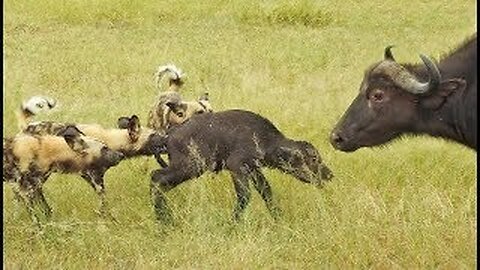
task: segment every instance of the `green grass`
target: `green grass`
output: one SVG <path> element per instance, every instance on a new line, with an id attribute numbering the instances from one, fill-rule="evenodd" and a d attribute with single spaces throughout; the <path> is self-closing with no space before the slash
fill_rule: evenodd
<path id="1" fill-rule="evenodd" d="M 179 186 L 167 195 L 174 210 L 175 226 L 165 227 L 155 224 L 149 196 L 149 172 L 158 167 L 152 157 L 126 160 L 106 174 L 107 198 L 119 224 L 102 220 L 94 214 L 99 202 L 93 190 L 76 175 L 54 175 L 44 186 L 46 197 L 54 209 L 54 216 L 42 232 L 36 232 L 23 208 L 14 203 L 11 188 L 4 183 L 3 234 L 3 266 L 7 269 L 31 268 L 80 269 L 90 268 L 185 269 L 338 269 L 360 268 L 387 269 L 413 268 L 470 269 L 477 267 L 476 254 L 476 153 L 456 144 L 427 137 L 404 138 L 383 148 L 363 149 L 348 154 L 336 151 L 328 143 L 328 133 L 356 94 L 365 69 L 372 63 L 381 59 L 385 45 L 396 44 L 395 57 L 401 61 L 418 61 L 419 52 L 438 57 L 475 32 L 475 1 L 416 1 L 408 4 L 402 1 L 207 1 L 77 1 L 28 0 L 4 2 L 4 93 L 3 136 L 12 136 L 17 132 L 14 113 L 23 99 L 36 94 L 45 94 L 59 99 L 60 105 L 56 111 L 38 118 L 113 126 L 119 116 L 137 114 L 145 124 L 148 110 L 156 94 L 152 75 L 158 65 L 173 62 L 188 73 L 183 96 L 194 99 L 208 89 L 215 110 L 242 108 L 257 112 L 269 118 L 289 137 L 312 141 L 336 176 L 322 191 L 275 171 L 264 170 L 284 215 L 277 223 L 273 221 L 259 196 L 255 192 L 242 224 L 235 225 L 230 220 L 234 199 L 233 187 L 228 173 L 208 174 Z"/>

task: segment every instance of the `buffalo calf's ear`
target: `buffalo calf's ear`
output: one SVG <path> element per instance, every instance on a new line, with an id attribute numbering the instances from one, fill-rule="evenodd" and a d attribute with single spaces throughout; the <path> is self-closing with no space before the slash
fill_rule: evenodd
<path id="1" fill-rule="evenodd" d="M 422 107 L 427 108 L 432 110 L 436 110 L 440 108 L 448 97 L 455 92 L 460 92 L 466 89 L 466 80 L 459 78 L 454 78 L 456 79 L 451 79 L 443 81 L 439 84 L 438 88 L 433 90 L 433 93 L 421 99 Z"/>
<path id="2" fill-rule="evenodd" d="M 277 151 L 277 156 L 279 159 L 289 162 L 287 161 L 292 161 L 293 159 L 300 158 L 301 153 L 296 149 L 287 147 L 279 147 Z"/>

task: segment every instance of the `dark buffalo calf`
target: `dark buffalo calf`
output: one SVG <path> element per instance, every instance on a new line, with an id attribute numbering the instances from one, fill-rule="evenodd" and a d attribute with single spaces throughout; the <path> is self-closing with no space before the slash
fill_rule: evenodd
<path id="1" fill-rule="evenodd" d="M 166 220 L 169 216 L 163 193 L 190 179 L 200 176 L 207 170 L 218 172 L 227 168 L 231 173 L 237 197 L 237 203 L 234 209 L 233 218 L 238 221 L 250 198 L 250 190 L 249 185 L 250 179 L 265 202 L 268 209 L 274 216 L 278 210 L 272 201 L 272 195 L 271 188 L 261 171 L 261 167 L 276 168 L 291 175 L 304 182 L 321 185 L 323 181 L 331 179 L 333 175 L 329 168 L 323 164 L 319 153 L 313 145 L 305 141 L 297 141 L 286 138 L 270 121 L 254 113 L 240 110 L 231 110 L 220 112 L 200 115 L 193 117 L 187 122 L 170 130 L 167 136 L 165 145 L 170 159 L 168 167 L 153 171 L 152 175 L 151 190 L 157 217 L 161 220 Z"/>

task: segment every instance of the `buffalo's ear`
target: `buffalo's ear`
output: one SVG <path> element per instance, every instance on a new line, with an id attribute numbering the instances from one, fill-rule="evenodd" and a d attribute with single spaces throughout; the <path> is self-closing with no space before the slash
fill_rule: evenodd
<path id="1" fill-rule="evenodd" d="M 130 117 L 127 129 L 128 129 L 128 133 L 130 138 L 133 142 L 137 141 L 139 139 L 140 129 L 140 121 L 138 117 L 139 116 L 133 115 L 134 116 Z"/>
<path id="2" fill-rule="evenodd" d="M 459 78 L 456 78 L 442 81 L 434 93 L 421 99 L 421 103 L 423 107 L 433 110 L 436 110 L 440 108 L 448 97 L 455 92 L 460 92 L 465 90 L 466 86 L 466 80 Z"/>
<path id="3" fill-rule="evenodd" d="M 128 127 L 130 122 L 130 118 L 128 117 L 119 117 L 117 121 L 117 125 L 119 129 L 128 129 Z"/>
<path id="4" fill-rule="evenodd" d="M 85 141 L 81 138 L 81 135 L 84 135 L 76 126 L 72 125 L 68 125 L 57 133 L 57 136 L 60 136 L 64 138 L 66 142 L 73 151 L 77 152 L 81 152 L 85 150 L 88 146 Z"/>

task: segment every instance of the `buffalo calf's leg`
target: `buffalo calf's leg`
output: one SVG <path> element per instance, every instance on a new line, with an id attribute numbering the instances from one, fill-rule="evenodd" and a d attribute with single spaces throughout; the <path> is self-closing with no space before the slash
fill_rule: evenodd
<path id="1" fill-rule="evenodd" d="M 260 170 L 256 170 L 254 174 L 253 181 L 255 188 L 259 193 L 264 201 L 268 209 L 272 216 L 276 219 L 281 213 L 280 209 L 274 204 L 273 200 L 271 187 L 263 174 Z"/>
<path id="2" fill-rule="evenodd" d="M 230 157 L 226 160 L 226 167 L 230 170 L 237 198 L 237 202 L 234 208 L 233 215 L 233 219 L 237 222 L 241 220 L 241 217 L 245 209 L 249 202 L 251 194 L 250 192 L 249 181 L 253 179 L 254 172 L 257 168 L 254 163 L 249 156 L 245 157 L 244 153 L 240 152 L 236 153 L 232 153 Z"/>
<path id="3" fill-rule="evenodd" d="M 194 177 L 185 172 L 185 168 L 179 168 L 168 167 L 163 169 L 154 170 L 151 175 L 151 181 L 150 190 L 155 213 L 157 220 L 166 223 L 171 223 L 172 219 L 171 215 L 171 211 L 168 206 L 165 196 L 165 192 L 169 191 L 181 183 Z"/>
<path id="4" fill-rule="evenodd" d="M 168 165 L 165 161 L 161 156 L 162 155 L 158 153 L 154 155 L 157 162 L 162 168 L 164 168 L 168 167 Z"/>
<path id="5" fill-rule="evenodd" d="M 241 220 L 241 217 L 245 209 L 249 202 L 251 196 L 249 184 L 249 177 L 243 174 L 233 173 L 232 172 L 232 176 L 235 190 L 237 198 L 237 202 L 234 208 L 233 213 L 233 219 L 237 222 Z"/>

